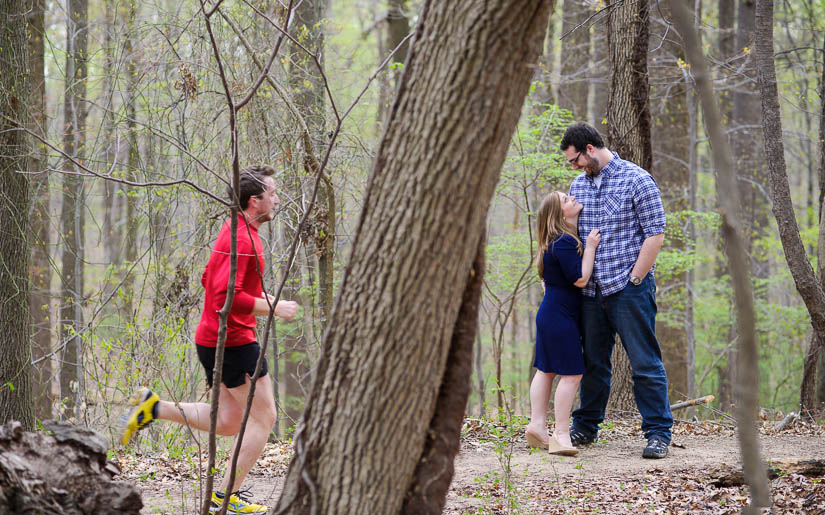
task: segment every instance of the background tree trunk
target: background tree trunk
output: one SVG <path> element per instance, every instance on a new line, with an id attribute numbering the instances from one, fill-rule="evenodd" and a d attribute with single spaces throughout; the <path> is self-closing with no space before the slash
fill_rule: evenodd
<path id="1" fill-rule="evenodd" d="M 825 402 L 825 341 L 817 337 L 817 332 L 812 329 L 809 344 L 804 362 L 800 398 L 800 406 L 806 410 L 822 410 Z M 820 288 L 825 289 L 825 276 L 823 276 L 823 260 L 825 260 L 825 224 L 823 224 L 825 203 L 825 44 L 823 44 L 822 61 L 823 68 L 820 83 L 820 103 L 819 146 L 820 153 L 819 174 L 819 186 L 820 190 L 817 210 L 819 224 L 817 254 L 818 274 Z"/>
<path id="2" fill-rule="evenodd" d="M 690 115 L 688 111 L 686 77 L 682 72 L 681 63 L 685 61 L 684 51 L 677 36 L 672 33 L 668 34 L 670 14 L 666 4 L 661 4 L 655 11 L 664 17 L 651 23 L 650 46 L 658 49 L 650 63 L 651 100 L 653 164 L 650 172 L 654 175 L 662 193 L 663 204 L 667 213 L 677 214 L 690 208 L 691 168 L 691 138 L 684 136 L 690 133 Z M 655 331 L 661 346 L 663 361 L 667 374 L 669 390 L 669 397 L 672 401 L 690 398 L 689 371 L 693 366 L 688 360 L 688 341 L 686 329 L 691 322 L 687 319 L 688 306 L 685 301 L 688 289 L 686 272 L 679 272 L 668 278 L 657 278 L 657 289 L 668 293 L 657 297 L 659 311 Z M 682 231 L 679 237 L 669 237 L 666 246 L 666 250 L 682 253 L 686 248 L 687 227 L 674 227 L 675 231 Z"/>
<path id="3" fill-rule="evenodd" d="M 750 511 L 758 512 L 758 507 L 771 505 L 770 492 L 765 469 L 761 459 L 756 425 L 758 406 L 758 353 L 752 292 L 749 273 L 749 261 L 745 249 L 741 224 L 737 217 L 741 213 L 740 200 L 736 192 L 736 174 L 728 144 L 723 134 L 719 108 L 716 104 L 700 44 L 693 27 L 693 20 L 681 0 L 670 0 L 674 23 L 684 42 L 687 56 L 693 72 L 702 104 L 706 128 L 711 141 L 714 166 L 717 172 L 717 195 L 720 206 L 720 212 L 735 295 L 740 363 L 738 381 L 736 385 L 736 417 L 744 474 L 750 488 L 751 496 Z M 771 47 L 768 55 L 772 67 L 773 51 Z"/>
<path id="4" fill-rule="evenodd" d="M 609 67 L 609 51 L 606 31 L 600 30 L 592 30 L 591 41 L 591 56 L 589 61 L 590 75 L 589 83 L 590 87 L 590 97 L 588 118 L 591 125 L 597 128 L 605 127 L 610 86 L 609 77 L 603 71 Z"/>
<path id="5" fill-rule="evenodd" d="M 314 176 L 320 166 L 315 152 L 326 148 L 325 121 L 325 94 L 322 73 L 310 55 L 298 48 L 293 48 L 289 80 L 295 95 L 295 103 L 304 121 L 304 155 L 303 164 L 305 173 L 309 176 Z M 329 176 L 325 173 L 318 195 L 317 207 L 310 230 L 318 262 L 318 291 L 322 327 L 326 327 L 333 304 L 333 292 L 335 245 L 335 192 Z M 322 59 L 324 54 L 324 24 L 328 7 L 328 0 L 303 1 L 295 11 L 295 27 L 302 36 L 303 47 Z"/>
<path id="6" fill-rule="evenodd" d="M 49 258 L 49 175 L 46 170 L 47 153 L 43 144 L 32 138 L 33 149 L 29 162 L 31 201 L 28 219 L 31 223 L 31 260 L 29 269 L 30 283 L 30 310 L 32 329 L 32 358 L 41 359 L 33 368 L 33 391 L 36 418 L 43 419 L 51 418 L 52 402 L 51 382 L 52 376 L 52 360 L 46 357 L 51 352 L 51 319 L 50 312 L 52 267 Z M 45 139 L 47 128 L 46 95 L 44 66 L 45 0 L 28 0 L 29 53 L 30 61 L 29 65 L 31 90 L 30 101 L 30 129 Z"/>
<path id="7" fill-rule="evenodd" d="M 410 32 L 410 21 L 408 15 L 408 0 L 383 0 L 379 3 L 386 4 L 386 13 L 380 25 L 381 29 L 377 38 L 378 44 L 378 58 L 379 64 L 383 62 L 387 54 L 397 47 Z M 397 66 L 406 62 L 409 46 L 409 42 L 397 51 L 392 59 L 389 67 L 386 72 L 381 74 L 379 78 L 378 123 L 382 123 L 392 101 L 394 92 L 403 73 L 403 67 Z"/>
<path id="8" fill-rule="evenodd" d="M 733 112 L 733 85 L 739 81 L 737 75 L 729 72 L 735 52 L 736 31 L 735 30 L 736 2 L 731 0 L 719 0 L 718 5 L 719 32 L 718 41 L 719 58 L 723 65 L 719 67 L 722 81 L 724 85 L 718 95 L 722 121 L 728 126 L 732 126 Z M 726 358 L 717 368 L 718 386 L 717 397 L 720 408 L 726 411 L 731 410 L 734 403 L 732 386 L 734 381 L 736 350 L 734 345 L 728 345 L 724 351 Z M 720 235 L 719 247 L 720 257 L 717 262 L 715 274 L 717 280 L 722 281 L 724 276 L 728 273 L 728 267 L 723 258 L 724 254 L 724 241 Z M 726 337 L 731 343 L 736 337 L 735 324 L 731 323 Z"/>
<path id="9" fill-rule="evenodd" d="M 607 146 L 622 158 L 633 162 L 651 172 L 652 159 L 647 58 L 649 33 L 648 6 L 647 0 L 622 4 L 612 10 L 608 17 L 608 42 L 610 58 L 610 90 L 607 109 L 608 133 Z M 635 409 L 631 367 L 624 348 L 617 344 L 614 348 L 612 360 L 613 373 L 608 411 L 630 411 Z"/>
<path id="10" fill-rule="evenodd" d="M 63 240 L 62 263 L 62 284 L 60 318 L 61 325 L 60 340 L 65 346 L 61 354 L 60 387 L 60 397 L 66 408 L 71 410 L 76 408 L 76 400 L 83 397 L 82 335 L 78 335 L 83 323 L 83 289 L 84 247 L 83 242 L 85 213 L 83 180 L 70 160 L 66 159 L 63 164 L 63 170 L 68 173 L 63 176 L 63 202 L 61 212 L 61 236 Z M 86 89 L 88 32 L 88 0 L 68 0 L 66 70 L 66 82 L 64 103 L 63 152 L 81 162 L 85 154 Z"/>
<path id="11" fill-rule="evenodd" d="M 477 302 L 481 271 L 475 269 L 486 213 L 538 59 L 551 1 L 428 2 L 421 13 L 414 45 L 377 154 L 347 268 L 325 338 L 313 388 L 294 440 L 296 453 L 288 472 L 278 509 L 285 513 L 400 513 L 439 513 L 447 495 L 468 388 L 444 388 L 448 381 L 466 385 L 470 377 L 469 360 L 449 359 L 461 353 L 458 341 L 473 340 L 466 328 L 476 326 L 471 305 Z M 413 475 L 420 461 L 439 452 L 442 465 L 427 473 L 427 487 Z M 430 502 L 403 502 L 409 491 L 412 500 L 425 490 Z"/>
<path id="12" fill-rule="evenodd" d="M 773 212 L 777 222 L 786 260 L 797 289 L 808 310 L 816 337 L 821 341 L 825 340 L 825 294 L 808 258 L 800 235 L 790 194 L 784 155 L 784 144 L 782 138 L 782 128 L 774 59 L 773 38 L 773 2 L 769 0 L 758 0 L 756 8 L 756 62 L 759 73 L 759 84 L 762 96 L 762 114 L 766 154 L 771 177 L 771 189 L 773 201 Z"/>
<path id="13" fill-rule="evenodd" d="M 117 12 L 113 0 L 104 0 L 104 32 L 103 89 L 105 110 L 102 116 L 103 149 L 103 163 L 101 168 L 107 172 L 109 168 L 119 169 L 118 163 L 119 155 L 118 143 L 115 133 L 115 113 L 116 107 L 114 101 L 117 89 L 117 79 L 119 67 L 116 62 L 115 53 L 117 45 L 117 36 L 115 24 L 115 19 Z M 123 196 L 118 194 L 120 188 L 118 183 L 111 181 L 102 181 L 103 195 L 103 220 L 104 236 L 103 240 L 106 262 L 111 265 L 119 265 L 121 260 L 122 220 L 118 213 Z"/>
<path id="14" fill-rule="evenodd" d="M 3 359 L 0 359 L 0 424 L 17 419 L 26 430 L 34 430 L 35 420 L 32 394 L 29 296 L 29 221 L 20 214 L 28 213 L 30 194 L 28 177 L 24 172 L 28 170 L 29 138 L 18 128 L 27 126 L 29 110 L 29 54 L 26 24 L 27 4 L 18 0 L 0 0 L 0 108 L 3 116 L 0 120 L 0 300 L 0 334 L 2 338 Z"/>
<path id="15" fill-rule="evenodd" d="M 754 47 L 755 13 L 755 0 L 738 0 L 737 25 L 734 52 L 745 57 L 740 61 L 734 63 L 739 76 L 736 80 L 740 85 L 734 89 L 730 137 L 737 172 L 739 176 L 737 183 L 741 195 L 744 217 L 745 244 L 752 263 L 752 272 L 754 277 L 763 279 L 769 276 L 769 261 L 754 254 L 754 242 L 763 236 L 768 225 L 769 207 L 769 199 L 765 196 L 768 186 L 768 171 L 764 157 L 765 147 L 764 136 L 761 130 L 760 96 L 756 80 L 757 68 L 753 53 L 748 50 Z M 757 295 L 764 297 L 764 293 L 757 291 Z M 750 80 L 742 80 L 742 76 Z"/>
<path id="16" fill-rule="evenodd" d="M 589 69 L 587 65 L 590 61 L 590 27 L 582 24 L 592 12 L 587 0 L 564 0 L 562 8 L 562 34 L 566 34 L 562 42 L 561 77 L 564 87 L 559 89 L 558 103 L 560 107 L 570 110 L 575 120 L 584 120 L 588 117 Z"/>
<path id="17" fill-rule="evenodd" d="M 134 33 L 135 19 L 137 15 L 137 0 L 129 0 L 127 8 L 126 23 L 126 39 L 124 43 L 126 82 L 126 100 L 128 155 L 126 170 L 126 177 L 132 181 L 137 181 L 137 171 L 140 165 L 140 151 L 138 142 L 137 113 L 136 105 L 137 101 L 137 64 L 139 60 L 134 47 Z M 134 272 L 132 268 L 138 258 L 138 201 L 143 192 L 136 188 L 126 189 L 125 216 L 125 244 L 124 261 L 121 273 L 123 288 L 125 294 L 124 313 L 127 321 L 135 319 L 134 306 Z"/>

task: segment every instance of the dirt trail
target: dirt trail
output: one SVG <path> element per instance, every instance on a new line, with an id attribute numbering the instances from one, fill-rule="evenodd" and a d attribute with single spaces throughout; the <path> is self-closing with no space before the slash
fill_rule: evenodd
<path id="1" fill-rule="evenodd" d="M 508 493 L 503 487 L 504 455 L 496 453 L 493 443 L 482 438 L 468 438 L 462 444 L 462 449 L 455 462 L 455 474 L 444 513 L 507 513 L 508 502 L 513 502 L 519 513 L 563 513 L 580 512 L 634 513 L 663 510 L 667 512 L 694 511 L 709 513 L 735 513 L 746 496 L 745 488 L 716 490 L 707 486 L 707 472 L 715 468 L 739 464 L 738 442 L 734 433 L 728 430 L 718 434 L 705 435 L 675 434 L 667 459 L 649 460 L 640 457 L 645 441 L 639 436 L 611 435 L 588 447 L 576 457 L 559 457 L 529 450 L 521 439 L 513 445 L 510 463 L 510 477 L 515 487 Z M 196 480 L 167 478 L 160 480 L 137 481 L 145 503 L 144 513 L 196 513 Z M 825 437 L 814 434 L 777 434 L 761 436 L 762 456 L 767 460 L 800 458 L 825 459 Z M 255 467 L 246 483 L 258 502 L 272 505 L 280 493 L 285 468 L 282 463 L 275 467 Z M 821 479 L 806 483 L 811 490 L 797 504 L 825 499 L 825 483 Z M 818 509 L 800 508 L 800 512 L 825 513 L 825 503 Z M 700 497 L 689 498 L 693 490 Z M 780 513 L 797 511 L 778 509 Z"/>

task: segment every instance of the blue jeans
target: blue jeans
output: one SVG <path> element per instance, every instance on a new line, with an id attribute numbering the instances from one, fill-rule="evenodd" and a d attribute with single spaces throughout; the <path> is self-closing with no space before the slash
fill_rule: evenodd
<path id="1" fill-rule="evenodd" d="M 629 358 L 632 369 L 633 388 L 636 403 L 642 418 L 642 429 L 646 438 L 656 436 L 668 443 L 671 441 L 671 430 L 673 419 L 669 404 L 667 379 L 659 345 L 655 335 L 655 318 L 657 310 L 655 298 L 655 280 L 649 273 L 638 286 L 628 284 L 622 291 L 603 297 L 597 286 L 595 298 L 584 296 L 582 312 L 582 333 L 585 367 L 586 371 L 582 380 L 580 392 L 581 407 L 573 412 L 573 428 L 586 434 L 595 434 L 604 418 L 609 395 L 612 372 L 611 357 L 617 332 Z"/>

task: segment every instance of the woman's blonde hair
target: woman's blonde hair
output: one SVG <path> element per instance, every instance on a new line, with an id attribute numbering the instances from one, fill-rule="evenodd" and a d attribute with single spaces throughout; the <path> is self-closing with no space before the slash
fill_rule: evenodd
<path id="1" fill-rule="evenodd" d="M 551 242 L 555 242 L 562 234 L 567 234 L 573 237 L 577 242 L 578 254 L 583 254 L 583 245 L 575 230 L 571 228 L 564 219 L 562 211 L 561 196 L 561 192 L 553 192 L 544 197 L 539 208 L 537 219 L 538 252 L 536 264 L 539 276 L 543 280 L 543 265 L 544 255 L 550 246 Z"/>

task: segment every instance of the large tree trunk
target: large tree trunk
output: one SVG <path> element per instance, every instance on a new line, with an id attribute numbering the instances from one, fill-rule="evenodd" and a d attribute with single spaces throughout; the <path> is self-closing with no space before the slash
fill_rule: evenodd
<path id="1" fill-rule="evenodd" d="M 71 160 L 65 159 L 63 169 L 69 173 L 63 176 L 63 202 L 61 211 L 62 263 L 62 283 L 60 317 L 61 326 L 60 339 L 65 346 L 61 354 L 60 391 L 61 400 L 69 411 L 76 407 L 76 400 L 84 397 L 84 378 L 82 358 L 82 336 L 77 333 L 82 330 L 84 247 L 83 242 L 85 213 L 83 180 L 81 176 L 72 174 L 77 170 Z M 66 81 L 64 105 L 63 144 L 65 154 L 79 161 L 83 160 L 85 153 L 86 92 L 88 24 L 88 0 L 69 0 L 67 7 L 67 28 Z"/>
<path id="2" fill-rule="evenodd" d="M 720 112 L 715 100 L 701 47 L 692 24 L 692 18 L 681 0 L 670 0 L 675 25 L 685 44 L 686 53 L 693 72 L 701 100 L 707 131 L 711 141 L 713 162 L 717 173 L 717 194 L 730 271 L 734 287 L 739 339 L 739 376 L 736 386 L 736 410 L 737 426 L 744 473 L 751 492 L 751 508 L 747 511 L 753 511 L 762 506 L 771 506 L 770 491 L 764 466 L 761 460 L 756 422 L 758 406 L 758 353 L 752 292 L 749 273 L 750 265 L 745 249 L 741 224 L 738 218 L 741 214 L 739 198 L 736 194 L 736 174 L 728 143 L 723 133 Z M 772 69 L 773 51 L 771 47 L 768 55 Z"/>
<path id="3" fill-rule="evenodd" d="M 610 90 L 607 109 L 608 147 L 624 159 L 634 162 L 646 170 L 651 171 L 652 159 L 647 59 L 649 25 L 647 0 L 622 4 L 612 10 L 608 18 L 608 41 L 610 60 Z M 615 345 L 612 358 L 613 372 L 608 411 L 629 411 L 635 409 L 631 367 L 623 346 Z"/>
<path id="4" fill-rule="evenodd" d="M 31 381 L 29 290 L 29 224 L 21 214 L 28 212 L 30 195 L 28 176 L 24 173 L 28 168 L 29 142 L 24 132 L 17 129 L 27 126 L 29 109 L 29 55 L 26 25 L 26 3 L 18 0 L 0 0 L 0 96 L 0 109 L 3 115 L 0 119 L 0 300 L 0 333 L 2 340 L 3 357 L 0 361 L 0 424 L 16 418 L 29 430 L 34 430 L 35 421 Z"/>
<path id="5" fill-rule="evenodd" d="M 377 154 L 345 274 L 326 335 L 313 389 L 295 436 L 296 454 L 290 466 L 278 508 L 284 513 L 436 513 L 443 509 L 467 398 L 470 369 L 464 345 L 473 340 L 481 276 L 478 258 L 487 210 L 538 59 L 551 1 L 468 0 L 461 2 L 430 2 L 422 11 L 407 66 Z M 418 465 L 437 455 L 433 468 L 416 474 Z"/>
<path id="6" fill-rule="evenodd" d="M 28 218 L 31 222 L 31 260 L 29 269 L 30 283 L 30 310 L 32 329 L 32 356 L 37 362 L 33 370 L 33 391 L 36 417 L 42 419 L 51 418 L 52 400 L 51 386 L 52 372 L 52 361 L 48 356 L 51 350 L 51 322 L 50 309 L 51 295 L 50 290 L 52 271 L 49 256 L 49 175 L 46 171 L 47 152 L 42 144 L 33 139 L 33 149 L 29 162 L 31 201 Z M 31 130 L 45 139 L 47 126 L 44 56 L 45 44 L 45 0 L 28 0 L 28 16 L 31 96 L 30 94 Z"/>
<path id="7" fill-rule="evenodd" d="M 669 213 L 680 213 L 690 208 L 690 165 L 691 138 L 684 136 L 690 133 L 690 116 L 687 104 L 687 78 L 682 72 L 680 65 L 684 60 L 684 51 L 676 35 L 664 33 L 669 29 L 669 10 L 665 4 L 655 11 L 665 16 L 660 23 L 652 23 L 650 27 L 662 27 L 651 34 L 651 41 L 658 49 L 652 57 L 650 65 L 653 163 L 652 171 L 660 188 L 665 209 Z M 657 287 L 669 293 L 658 298 L 659 315 L 655 331 L 661 346 L 663 361 L 667 374 L 670 399 L 680 399 L 691 398 L 689 371 L 694 363 L 688 361 L 688 337 L 686 329 L 689 325 L 686 298 L 688 294 L 687 272 L 677 272 L 666 280 L 659 279 Z M 682 253 L 686 248 L 686 237 L 668 238 L 668 250 Z M 687 231 L 687 226 L 675 230 L 685 230 L 684 235 Z"/>
<path id="8" fill-rule="evenodd" d="M 581 25 L 591 13 L 589 2 L 582 0 L 564 0 L 562 8 L 562 34 L 566 35 L 562 41 L 561 77 L 564 87 L 559 90 L 558 105 L 574 113 L 573 117 L 578 120 L 584 120 L 588 115 L 589 72 L 590 52 L 590 25 Z"/>

